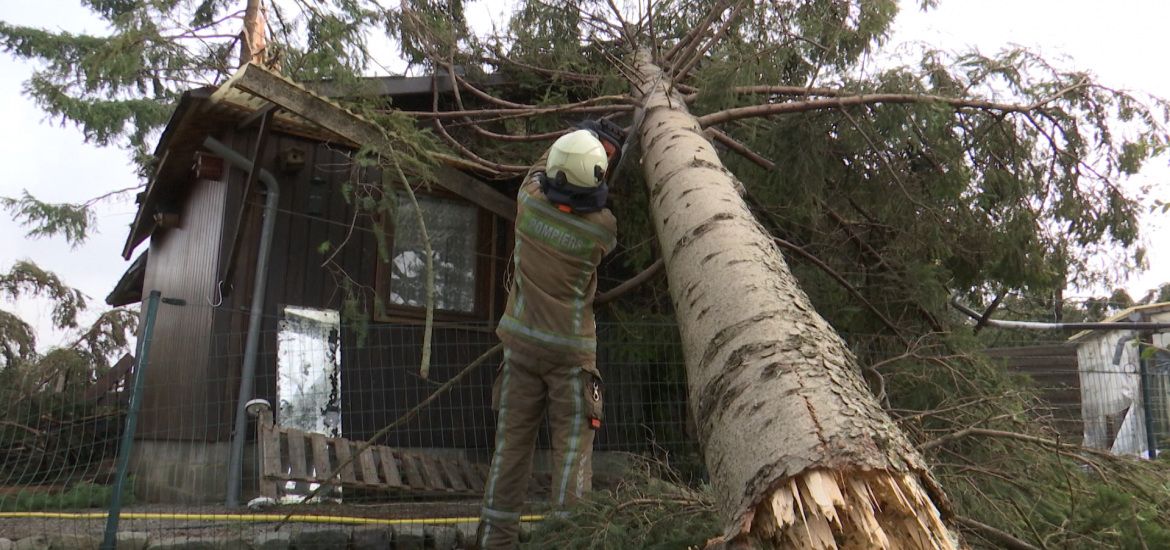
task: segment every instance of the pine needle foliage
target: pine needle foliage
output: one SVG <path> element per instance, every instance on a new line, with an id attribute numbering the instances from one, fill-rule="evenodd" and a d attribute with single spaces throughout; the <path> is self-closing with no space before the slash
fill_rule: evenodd
<path id="1" fill-rule="evenodd" d="M 1040 548 L 1143 548 L 1141 541 L 1164 540 L 1170 521 L 1164 509 L 1170 498 L 1170 473 L 1162 463 L 1112 455 L 1105 451 L 1081 448 L 1078 441 L 1064 441 L 1041 412 L 1043 406 L 1026 378 L 1009 374 L 978 352 L 973 338 L 954 335 L 925 344 L 919 351 L 881 365 L 892 413 L 929 459 L 933 471 L 952 502 L 954 514 L 996 527 Z M 979 530 L 963 530 L 969 542 L 977 547 L 998 548 L 1000 543 Z"/>
<path id="2" fill-rule="evenodd" d="M 679 482 L 661 463 L 640 462 L 622 483 L 612 490 L 594 491 L 563 516 L 549 514 L 522 544 L 521 548 L 548 548 L 618 550 L 633 548 L 663 550 L 702 547 L 706 541 L 716 536 L 720 529 L 718 515 L 704 487 L 693 489 Z"/>

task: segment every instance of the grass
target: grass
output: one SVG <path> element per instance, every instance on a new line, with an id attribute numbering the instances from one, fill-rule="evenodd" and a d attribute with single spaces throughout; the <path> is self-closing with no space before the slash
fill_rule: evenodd
<path id="1" fill-rule="evenodd" d="M 96 508 L 104 508 L 108 506 L 112 492 L 112 486 L 79 483 L 63 492 L 53 492 L 32 490 L 0 495 L 0 512 L 32 512 L 57 510 Z M 132 483 L 127 483 L 122 496 L 123 505 L 133 504 Z"/>

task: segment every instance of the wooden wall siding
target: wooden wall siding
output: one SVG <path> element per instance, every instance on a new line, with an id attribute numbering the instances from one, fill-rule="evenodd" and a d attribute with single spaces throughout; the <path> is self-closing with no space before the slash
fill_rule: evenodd
<path id="1" fill-rule="evenodd" d="M 364 346 L 355 348 L 353 336 L 344 340 L 342 353 L 343 427 L 346 437 L 364 440 L 401 416 L 431 394 L 440 382 L 448 380 L 497 342 L 494 334 L 484 331 L 439 328 L 435 330 L 430 371 L 431 383 L 418 378 L 418 368 L 421 357 L 422 326 L 384 325 L 371 326 Z M 481 366 L 460 384 L 436 400 L 409 423 L 387 435 L 380 443 L 396 447 L 428 447 L 488 449 L 493 441 L 494 415 L 490 409 L 491 387 L 500 357 Z"/>
<path id="2" fill-rule="evenodd" d="M 159 305 L 146 373 L 143 406 L 138 422 L 140 437 L 152 439 L 178 439 L 197 440 L 215 436 L 208 428 L 226 421 L 213 404 L 224 398 L 216 387 L 218 374 L 209 368 L 208 359 L 212 325 L 212 311 L 208 304 L 217 266 L 216 250 L 221 237 L 225 184 L 219 181 L 198 180 L 193 182 L 181 216 L 181 227 L 155 233 L 150 240 L 150 254 L 144 281 L 144 296 L 157 289 L 166 297 L 186 300 L 187 306 Z"/>
<path id="3" fill-rule="evenodd" d="M 1072 344 L 1054 344 L 1046 345 L 987 349 L 987 355 L 1001 361 L 1011 371 L 1026 375 L 1032 380 L 1040 398 L 1051 416 L 1054 426 L 1067 442 L 1079 444 L 1085 435 L 1081 407 L 1081 389 L 1077 358 L 1077 346 Z"/>
<path id="4" fill-rule="evenodd" d="M 335 245 L 345 242 L 353 212 L 340 190 L 351 176 L 346 155 L 337 147 L 273 133 L 262 165 L 276 176 L 282 188 L 271 253 L 266 296 L 260 358 L 256 375 L 256 395 L 276 404 L 276 331 L 283 306 L 341 309 L 344 295 L 336 278 L 320 265 L 325 258 L 317 249 L 326 239 Z M 369 435 L 429 394 L 434 384 L 417 379 L 418 353 L 421 347 L 421 330 L 414 324 L 369 323 L 365 345 L 356 348 L 357 335 L 347 330 L 343 335 L 342 370 L 343 435 L 358 439 Z M 220 404 L 220 413 L 230 418 L 233 413 L 243 355 L 261 220 L 255 210 L 244 227 L 230 294 L 216 313 L 212 357 L 214 378 L 222 381 L 222 390 L 231 397 Z M 487 402 L 494 369 L 484 366 L 482 377 L 469 381 L 469 386 L 444 399 L 395 438 L 395 445 L 454 447 L 487 444 L 483 431 L 491 415 Z M 473 330 L 441 329 L 435 331 L 432 375 L 435 380 L 445 380 L 495 343 L 494 336 Z M 367 220 L 360 222 L 335 260 L 358 286 L 374 289 L 378 246 Z M 275 156 L 287 147 L 297 147 L 306 152 L 306 167 L 294 174 L 281 174 L 276 168 Z M 232 226 L 247 174 L 233 168 L 229 176 L 226 224 Z M 314 176 L 326 179 L 328 189 L 321 217 L 307 216 L 309 183 Z M 243 154 L 250 155 L 255 131 L 254 127 L 220 139 Z M 228 226 L 219 255 L 226 256 L 232 230 Z M 215 432 L 227 439 L 228 425 Z M 459 403 L 459 416 L 465 411 L 475 417 L 453 416 Z"/>

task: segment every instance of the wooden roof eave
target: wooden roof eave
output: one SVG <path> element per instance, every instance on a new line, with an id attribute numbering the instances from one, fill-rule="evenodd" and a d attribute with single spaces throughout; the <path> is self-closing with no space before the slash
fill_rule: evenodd
<path id="1" fill-rule="evenodd" d="M 155 226 L 153 215 L 160 191 L 159 181 L 167 178 L 169 172 L 175 168 L 171 153 L 172 146 L 183 129 L 188 128 L 201 114 L 201 106 L 211 92 L 206 88 L 201 88 L 184 93 L 161 136 L 154 154 L 159 160 L 149 181 L 133 221 L 122 252 L 122 257 L 126 260 L 130 259 L 135 248 L 149 237 Z"/>
<path id="2" fill-rule="evenodd" d="M 355 147 L 367 146 L 376 152 L 390 152 L 392 147 L 382 130 L 374 123 L 317 94 L 279 75 L 252 63 L 243 67 L 217 90 L 210 98 L 211 102 L 224 101 L 234 91 L 241 91 L 275 105 L 285 112 L 293 115 L 337 137 L 339 141 Z M 505 219 L 514 220 L 516 209 L 514 200 L 481 181 L 448 166 L 443 162 L 444 166 L 440 168 L 438 184 L 447 190 Z"/>

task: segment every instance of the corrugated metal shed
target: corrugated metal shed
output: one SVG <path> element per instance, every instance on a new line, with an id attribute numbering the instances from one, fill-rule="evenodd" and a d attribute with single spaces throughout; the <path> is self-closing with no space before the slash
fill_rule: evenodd
<path id="1" fill-rule="evenodd" d="M 1084 444 L 1090 447 L 1109 450 L 1114 453 L 1147 456 L 1149 452 L 1148 441 L 1168 436 L 1165 432 L 1170 423 L 1167 404 L 1170 400 L 1170 377 L 1151 368 L 1147 361 L 1144 381 L 1142 362 L 1149 360 L 1150 355 L 1143 353 L 1150 345 L 1164 349 L 1170 344 L 1170 332 L 1165 331 L 1143 334 L 1133 330 L 1080 332 L 1068 340 L 1077 346 L 1078 366 L 1082 396 L 1082 416 L 1084 423 Z M 1157 303 L 1129 308 L 1110 317 L 1105 322 L 1131 321 L 1152 322 L 1170 322 L 1170 303 Z M 1147 419 L 1152 420 L 1152 426 L 1147 426 Z"/>

